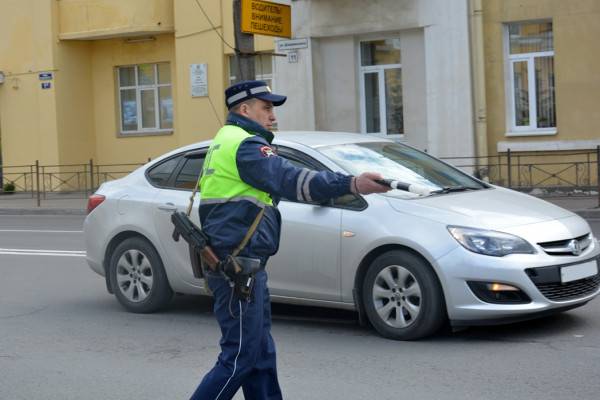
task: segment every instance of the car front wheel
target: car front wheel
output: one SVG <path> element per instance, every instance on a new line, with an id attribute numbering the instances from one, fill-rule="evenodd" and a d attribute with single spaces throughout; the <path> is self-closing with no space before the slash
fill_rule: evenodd
<path id="1" fill-rule="evenodd" d="M 119 302 L 129 311 L 139 313 L 150 313 L 158 310 L 168 304 L 173 296 L 173 292 L 169 285 L 160 256 L 149 242 L 139 237 L 132 237 L 125 240 L 118 245 L 110 257 L 109 271 L 112 288 Z"/>
<path id="2" fill-rule="evenodd" d="M 443 294 L 438 280 L 431 266 L 420 257 L 408 251 L 402 250 L 393 250 L 385 253 L 377 257 L 369 267 L 364 280 L 362 290 L 366 315 L 373 326 L 383 337 L 399 340 L 410 340 L 422 338 L 432 334 L 438 330 L 445 321 L 444 303 Z"/>

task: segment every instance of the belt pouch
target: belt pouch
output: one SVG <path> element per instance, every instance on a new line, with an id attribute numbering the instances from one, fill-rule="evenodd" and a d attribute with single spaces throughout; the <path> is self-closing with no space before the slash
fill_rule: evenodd
<path id="1" fill-rule="evenodd" d="M 253 274 L 259 271 L 262 266 L 261 259 L 257 258 L 244 257 L 240 256 L 235 256 L 235 260 L 241 269 L 241 274 L 246 275 Z"/>

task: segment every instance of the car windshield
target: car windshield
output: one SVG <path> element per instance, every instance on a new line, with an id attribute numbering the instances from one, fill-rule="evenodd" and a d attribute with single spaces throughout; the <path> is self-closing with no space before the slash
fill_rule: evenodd
<path id="1" fill-rule="evenodd" d="M 416 184 L 428 187 L 432 191 L 443 193 L 455 191 L 476 190 L 486 188 L 483 184 L 471 177 L 422 152 L 401 144 L 392 142 L 367 142 L 327 146 L 318 149 L 324 154 L 351 174 L 356 175 L 366 171 L 377 172 L 381 173 L 384 178 L 396 180 L 409 184 Z M 413 197 L 418 195 L 397 190 L 388 193 L 393 196 L 406 197 Z"/>

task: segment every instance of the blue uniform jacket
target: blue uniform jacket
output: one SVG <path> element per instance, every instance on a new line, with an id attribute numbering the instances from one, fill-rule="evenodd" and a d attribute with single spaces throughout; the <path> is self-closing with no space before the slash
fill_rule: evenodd
<path id="1" fill-rule="evenodd" d="M 264 261 L 278 251 L 281 229 L 281 217 L 277 204 L 280 198 L 302 201 L 321 201 L 341 196 L 350 193 L 351 176 L 327 171 L 313 171 L 296 167 L 269 149 L 274 135 L 255 122 L 238 114 L 230 113 L 226 124 L 239 126 L 253 135 L 242 142 L 237 150 L 236 161 L 240 178 L 246 183 L 271 195 L 275 206 L 268 206 L 256 231 L 240 255 L 250 257 L 260 258 Z M 232 252 L 239 245 L 259 211 L 259 207 L 251 202 L 242 200 L 228 203 L 200 205 L 199 210 L 202 229 L 210 238 L 212 247 L 221 259 Z"/>

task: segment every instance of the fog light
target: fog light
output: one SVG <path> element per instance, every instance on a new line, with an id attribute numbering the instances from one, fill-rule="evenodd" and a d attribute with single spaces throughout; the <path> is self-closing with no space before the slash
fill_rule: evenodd
<path id="1" fill-rule="evenodd" d="M 511 285 L 510 285 L 498 283 L 488 283 L 487 286 L 488 290 L 492 291 L 493 292 L 512 291 L 516 291 L 517 292 L 521 290 Z"/>
<path id="2" fill-rule="evenodd" d="M 467 284 L 476 297 L 487 303 L 498 304 L 524 304 L 532 302 L 529 296 L 520 289 L 518 287 L 506 284 L 494 282 L 482 282 L 468 281 Z"/>

